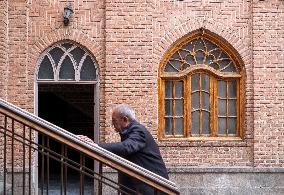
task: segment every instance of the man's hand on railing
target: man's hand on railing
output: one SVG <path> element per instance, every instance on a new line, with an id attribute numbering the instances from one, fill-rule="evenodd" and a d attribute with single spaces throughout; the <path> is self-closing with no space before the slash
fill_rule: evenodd
<path id="1" fill-rule="evenodd" d="M 88 137 L 84 135 L 77 135 L 80 139 L 84 141 L 89 143 L 90 144 L 97 145 L 93 140 Z"/>

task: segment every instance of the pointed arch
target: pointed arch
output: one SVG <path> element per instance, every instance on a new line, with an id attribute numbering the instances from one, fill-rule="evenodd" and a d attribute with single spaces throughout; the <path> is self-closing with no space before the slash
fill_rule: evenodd
<path id="1" fill-rule="evenodd" d="M 225 40 L 214 33 L 204 28 L 200 28 L 183 37 L 174 43 L 166 53 L 161 61 L 159 68 L 158 88 L 159 98 L 159 139 L 168 139 L 209 140 L 230 139 L 239 140 L 243 138 L 243 120 L 244 80 L 245 74 L 243 61 L 237 51 Z"/>
<path id="2" fill-rule="evenodd" d="M 104 49 L 102 45 L 100 44 L 93 38 L 87 34 L 77 29 L 69 28 L 65 28 L 67 29 L 56 29 L 48 33 L 44 36 L 38 39 L 35 43 L 30 46 L 30 58 L 29 60 L 31 64 L 35 65 L 37 66 L 33 66 L 34 70 L 31 72 L 37 73 L 38 71 L 38 62 L 40 59 L 40 57 L 43 53 L 45 51 L 51 46 L 54 45 L 59 42 L 70 41 L 78 44 L 84 48 L 92 54 L 95 58 L 98 64 L 98 73 L 103 64 L 104 58 L 104 52 L 103 54 Z M 60 51 L 55 51 L 59 53 L 57 54 L 60 55 Z"/>
<path id="3" fill-rule="evenodd" d="M 39 59 L 36 70 L 36 77 L 37 81 L 41 81 L 50 82 L 54 81 L 56 82 L 60 80 L 63 81 L 74 81 L 78 82 L 85 81 L 96 81 L 98 78 L 98 64 L 95 59 L 90 52 L 78 44 L 69 40 L 64 40 L 66 41 L 61 41 L 51 46 L 45 50 Z M 52 71 L 48 71 L 52 66 L 53 74 L 54 75 L 50 75 Z M 45 75 L 48 73 L 48 76 Z"/>

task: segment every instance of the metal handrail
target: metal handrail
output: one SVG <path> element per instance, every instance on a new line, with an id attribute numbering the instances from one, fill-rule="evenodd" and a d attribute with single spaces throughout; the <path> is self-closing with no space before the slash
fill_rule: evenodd
<path id="1" fill-rule="evenodd" d="M 159 190 L 168 194 L 179 194 L 178 189 L 174 183 L 156 174 L 133 163 L 100 147 L 97 145 L 86 142 L 82 140 L 75 135 L 49 122 L 14 105 L 0 98 L 0 111 L 8 116 L 16 119 L 24 124 L 28 124 L 29 126 L 46 135 L 67 145 L 77 149 L 78 151 L 90 156 L 98 161 L 103 163 L 119 171 L 127 174 Z"/>

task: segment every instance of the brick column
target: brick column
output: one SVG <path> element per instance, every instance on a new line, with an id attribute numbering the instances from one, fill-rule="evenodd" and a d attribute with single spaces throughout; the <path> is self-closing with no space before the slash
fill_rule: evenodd
<path id="1" fill-rule="evenodd" d="M 157 91 L 156 87 L 157 71 L 152 63 L 152 32 L 152 9 L 153 9 L 151 1 L 139 0 L 132 0 L 128 1 L 120 0 L 106 0 L 106 81 L 106 88 L 105 92 L 106 102 L 106 116 L 107 124 L 110 124 L 110 115 L 112 106 L 119 103 L 126 103 L 132 106 L 136 111 L 138 120 L 153 130 L 154 128 L 150 123 L 154 122 L 157 118 L 156 114 L 157 104 Z M 111 139 L 115 134 L 109 125 L 106 129 L 107 135 L 106 134 L 107 139 Z"/>
<path id="2" fill-rule="evenodd" d="M 253 34 L 254 46 L 253 50 L 254 54 L 254 94 L 255 98 L 254 107 L 255 118 L 254 125 L 254 158 L 255 166 L 260 167 L 283 167 L 284 159 L 284 111 L 283 106 L 284 96 L 283 98 L 284 90 L 284 12 L 283 14 L 284 6 L 283 1 L 254 1 L 253 8 Z"/>
<path id="3" fill-rule="evenodd" d="M 28 28 L 27 3 L 23 0 L 18 0 L 14 1 L 9 1 L 8 6 L 8 14 L 9 12 L 8 19 L 9 20 L 8 27 L 8 35 L 9 33 L 8 46 L 9 50 L 8 55 L 9 62 L 8 67 L 8 73 L 7 77 L 8 79 L 7 88 L 8 86 L 7 93 L 7 97 L 8 101 L 17 105 L 24 108 L 28 106 L 27 99 L 27 84 L 28 80 L 27 75 L 27 69 L 28 65 L 27 60 L 28 49 L 27 44 Z"/>
<path id="4" fill-rule="evenodd" d="M 7 77 L 6 73 L 8 61 L 8 57 L 7 56 L 8 52 L 8 48 L 7 44 L 8 38 L 7 28 L 8 22 L 8 15 L 7 0 L 0 0 L 0 72 L 1 76 L 0 83 L 0 98 L 6 99 L 7 96 L 6 95 L 7 89 L 5 84 L 6 82 Z"/>

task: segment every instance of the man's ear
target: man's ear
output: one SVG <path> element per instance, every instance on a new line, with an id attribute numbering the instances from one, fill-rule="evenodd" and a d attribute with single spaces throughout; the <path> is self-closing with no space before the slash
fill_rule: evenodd
<path id="1" fill-rule="evenodd" d="M 126 124 L 127 122 L 128 124 L 129 120 L 127 116 L 123 116 L 123 120 Z"/>

